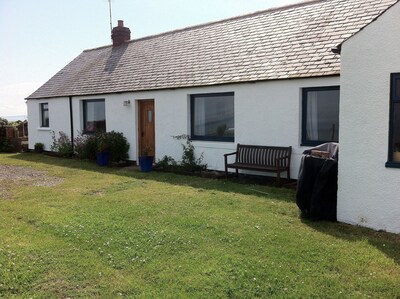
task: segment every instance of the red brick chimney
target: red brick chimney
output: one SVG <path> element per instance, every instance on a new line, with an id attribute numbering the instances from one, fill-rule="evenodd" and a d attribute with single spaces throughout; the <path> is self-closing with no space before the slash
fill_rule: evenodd
<path id="1" fill-rule="evenodd" d="M 113 47 L 117 47 L 121 45 L 126 41 L 130 40 L 130 34 L 131 32 L 129 28 L 125 27 L 124 28 L 123 20 L 118 20 L 118 26 L 113 28 L 112 31 L 112 35 L 111 35 L 113 42 Z"/>

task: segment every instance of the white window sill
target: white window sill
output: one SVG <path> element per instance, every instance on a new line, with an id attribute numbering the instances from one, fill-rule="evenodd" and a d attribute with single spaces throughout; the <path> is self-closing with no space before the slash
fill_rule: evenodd
<path id="1" fill-rule="evenodd" d="M 37 130 L 40 131 L 51 131 L 51 128 L 47 127 L 38 127 Z"/>

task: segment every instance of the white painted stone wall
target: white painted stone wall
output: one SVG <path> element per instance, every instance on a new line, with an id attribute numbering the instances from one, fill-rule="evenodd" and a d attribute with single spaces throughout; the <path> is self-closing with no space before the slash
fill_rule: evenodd
<path id="1" fill-rule="evenodd" d="M 234 151 L 237 143 L 293 147 L 291 178 L 297 178 L 301 155 L 304 150 L 309 148 L 300 146 L 301 140 L 301 89 L 306 87 L 333 86 L 339 85 L 339 77 L 326 77 L 320 78 L 275 81 L 217 86 L 168 90 L 79 97 L 73 97 L 74 134 L 83 129 L 82 100 L 97 99 L 105 99 L 106 107 L 106 125 L 107 131 L 115 130 L 123 133 L 130 143 L 131 147 L 129 154 L 131 160 L 137 160 L 137 100 L 154 99 L 155 103 L 156 159 L 161 159 L 164 155 L 168 155 L 180 161 L 182 153 L 181 141 L 174 140 L 172 136 L 184 134 L 190 134 L 190 95 L 200 93 L 234 92 L 235 128 L 235 142 L 219 142 L 193 141 L 198 154 L 204 153 L 204 161 L 210 169 L 223 170 L 224 166 L 223 154 Z M 28 100 L 28 108 L 30 143 L 32 149 L 35 142 L 44 142 L 47 149 L 51 143 L 48 132 L 38 131 L 39 119 L 39 102 L 49 102 L 50 124 L 50 129 L 56 131 L 63 131 L 69 134 L 70 130 L 68 98 L 41 101 L 33 100 Z M 130 100 L 131 105 L 125 107 L 122 102 Z"/>
<path id="2" fill-rule="evenodd" d="M 51 136 L 51 131 L 57 132 L 62 131 L 70 135 L 70 124 L 69 103 L 68 98 L 56 98 L 54 99 L 32 100 L 27 100 L 28 120 L 29 144 L 30 149 L 34 148 L 35 143 L 39 142 L 44 144 L 44 149 L 49 152 L 53 142 Z M 48 103 L 49 111 L 49 128 L 44 128 L 40 127 L 41 121 L 40 103 Z"/>
<path id="3" fill-rule="evenodd" d="M 400 72 L 400 2 L 396 5 L 382 15 L 375 21 L 362 30 L 343 44 L 341 56 L 341 63 L 340 143 L 339 166 L 338 215 L 339 221 L 391 232 L 400 233 L 400 169 L 392 168 L 385 168 L 388 152 L 389 112 L 390 88 L 390 73 Z"/>

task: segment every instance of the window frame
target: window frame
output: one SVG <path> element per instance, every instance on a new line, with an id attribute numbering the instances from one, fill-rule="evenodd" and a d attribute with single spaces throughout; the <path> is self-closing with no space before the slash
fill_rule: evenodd
<path id="1" fill-rule="evenodd" d="M 389 133 L 388 138 L 389 136 L 388 145 L 388 154 L 387 161 L 385 165 L 386 167 L 393 168 L 400 168 L 400 161 L 393 161 L 394 135 L 394 120 L 395 104 L 399 104 L 400 106 L 400 96 L 396 97 L 396 84 L 395 84 L 397 80 L 400 80 L 400 73 L 391 73 L 390 78 L 390 93 L 389 116 Z"/>
<path id="2" fill-rule="evenodd" d="M 219 96 L 221 97 L 228 96 L 232 96 L 233 98 L 233 107 L 235 101 L 234 96 L 234 92 L 221 92 L 217 93 L 211 93 L 191 94 L 190 97 L 190 139 L 193 140 L 206 141 L 229 142 L 234 142 L 235 138 L 234 136 L 230 137 L 226 136 L 214 136 L 216 137 L 211 136 L 207 136 L 195 135 L 194 132 L 194 127 L 195 127 L 194 123 L 195 119 L 194 120 L 195 110 L 195 101 L 196 97 L 205 97 L 210 98 Z M 233 112 L 233 121 L 235 116 Z"/>
<path id="3" fill-rule="evenodd" d="M 99 98 L 101 99 L 96 99 L 82 100 L 83 121 L 83 125 L 82 132 L 89 135 L 98 133 L 100 131 L 87 131 L 87 103 L 99 102 L 103 102 L 104 104 L 104 109 L 105 107 L 105 99 L 103 98 Z M 105 128 L 106 126 L 106 115 L 104 118 L 105 124 Z M 104 132 L 106 132 L 106 127 L 105 130 Z"/>
<path id="4" fill-rule="evenodd" d="M 40 128 L 49 128 L 50 126 L 49 107 L 49 103 L 47 102 L 43 103 L 40 103 Z M 46 111 L 47 113 L 47 121 L 45 121 L 44 115 Z M 45 109 L 45 104 L 48 107 L 46 108 Z"/>
<path id="5" fill-rule="evenodd" d="M 307 96 L 308 92 L 313 91 L 329 91 L 338 90 L 340 95 L 340 86 L 341 85 L 335 85 L 331 86 L 311 87 L 308 87 L 302 88 L 302 119 L 301 126 L 302 124 L 301 131 L 301 146 L 316 146 L 324 143 L 331 142 L 339 142 L 339 140 L 335 141 L 331 141 L 327 140 L 328 141 L 320 140 L 308 140 L 307 137 L 307 101 L 308 97 Z M 339 97 L 339 107 L 340 105 L 340 96 Z"/>

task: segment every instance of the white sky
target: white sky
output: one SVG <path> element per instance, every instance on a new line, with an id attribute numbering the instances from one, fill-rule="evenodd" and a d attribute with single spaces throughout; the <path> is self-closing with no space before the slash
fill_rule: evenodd
<path id="1" fill-rule="evenodd" d="M 84 50 L 106 45 L 111 43 L 108 4 L 106 0 L 0 0 L 0 117 L 27 114 L 24 98 L 28 96 Z M 131 38 L 136 38 L 244 14 L 279 6 L 300 2 L 301 0 L 125 0 L 111 0 L 113 25 L 115 27 L 118 19 L 124 20 L 124 25 L 131 29 Z"/>

